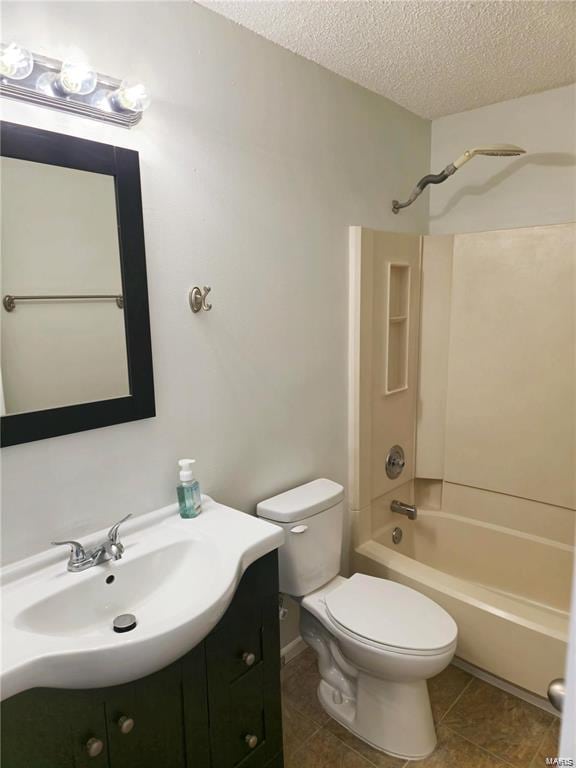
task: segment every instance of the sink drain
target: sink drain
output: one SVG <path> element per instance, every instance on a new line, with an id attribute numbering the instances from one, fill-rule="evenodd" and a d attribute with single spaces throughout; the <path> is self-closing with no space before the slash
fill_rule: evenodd
<path id="1" fill-rule="evenodd" d="M 122 614 L 113 619 L 113 630 L 118 633 L 123 633 L 128 632 L 132 630 L 136 627 L 137 623 L 136 618 L 133 614 Z"/>

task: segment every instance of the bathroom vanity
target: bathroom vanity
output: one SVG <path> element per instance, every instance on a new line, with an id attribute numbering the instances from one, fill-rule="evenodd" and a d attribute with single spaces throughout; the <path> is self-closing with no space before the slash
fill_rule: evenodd
<path id="1" fill-rule="evenodd" d="M 285 536 L 278 527 L 202 496 L 202 513 L 192 521 L 179 518 L 177 504 L 131 519 L 121 526 L 122 556 L 77 572 L 71 569 L 64 548 L 52 548 L 2 569 L 2 663 L 0 678 L 2 729 L 1 768 L 236 768 L 282 768 L 277 550 Z M 117 633 L 115 618 L 132 612 L 133 625 Z M 101 530 L 83 541 L 87 547 L 103 539 Z"/>
<path id="2" fill-rule="evenodd" d="M 283 768 L 282 752 L 277 555 L 275 551 L 260 558 L 247 569 L 224 616 L 206 638 L 190 652 L 160 671 L 135 681 L 116 686 L 83 690 L 36 688 L 15 695 L 2 703 L 2 768 L 197 768 Z M 190 583 L 189 590 L 202 587 Z"/>

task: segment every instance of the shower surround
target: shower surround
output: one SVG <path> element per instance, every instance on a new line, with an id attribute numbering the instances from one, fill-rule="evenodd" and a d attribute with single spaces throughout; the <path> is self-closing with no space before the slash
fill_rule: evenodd
<path id="1" fill-rule="evenodd" d="M 543 697 L 550 681 L 564 674 L 576 504 L 576 226 L 567 224 L 450 236 L 395 235 L 358 228 L 351 229 L 350 434 L 355 570 L 394 579 L 429 595 L 451 613 L 459 625 L 458 658 Z M 382 379 L 397 348 L 386 341 L 392 283 L 386 283 L 390 263 L 404 262 L 398 239 L 412 252 L 412 274 L 416 263 L 422 290 L 414 296 L 408 314 L 412 334 L 405 349 L 407 388 L 389 393 Z M 407 453 L 406 469 L 398 479 L 389 479 L 384 470 L 387 449 L 399 442 Z M 418 520 L 411 522 L 389 511 L 392 498 L 418 504 Z M 393 544 L 392 530 L 402 528 L 402 542 Z"/>

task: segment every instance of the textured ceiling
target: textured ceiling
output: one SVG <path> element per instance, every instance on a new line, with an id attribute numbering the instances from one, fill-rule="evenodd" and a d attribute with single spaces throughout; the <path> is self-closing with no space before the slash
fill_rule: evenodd
<path id="1" fill-rule="evenodd" d="M 433 118 L 571 83 L 576 80 L 576 3 L 571 1 L 533 0 L 451 0 L 394 0 L 357 2 L 353 0 L 261 0 L 249 2 L 242 0 L 199 0 L 202 4 L 268 39 L 390 99 L 423 117 Z"/>

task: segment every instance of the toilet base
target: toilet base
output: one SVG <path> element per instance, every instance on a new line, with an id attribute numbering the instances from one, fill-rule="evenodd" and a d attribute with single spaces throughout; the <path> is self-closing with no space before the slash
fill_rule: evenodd
<path id="1" fill-rule="evenodd" d="M 338 722 L 359 738 L 382 752 L 407 760 L 423 760 L 433 752 L 437 742 L 426 679 L 438 674 L 449 664 L 454 652 L 453 647 L 438 655 L 422 656 L 392 652 L 385 648 L 375 648 L 339 631 L 335 624 L 328 632 L 325 605 L 321 595 L 309 596 L 303 604 L 300 615 L 300 628 L 302 639 L 316 652 L 321 680 L 318 689 L 318 697 L 325 711 Z"/>
<path id="2" fill-rule="evenodd" d="M 360 673 L 357 681 L 356 698 L 349 698 L 322 679 L 318 688 L 318 698 L 324 710 L 345 728 L 374 748 L 404 760 L 421 760 L 433 753 L 437 742 L 426 681 L 400 682 L 383 681 Z"/>

